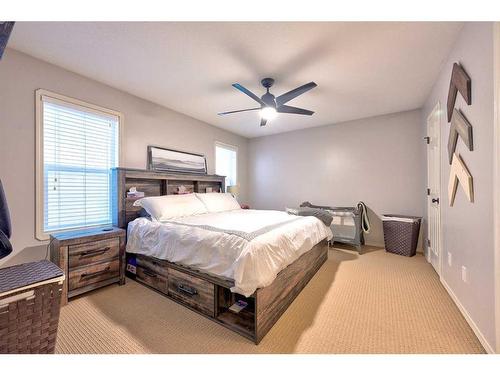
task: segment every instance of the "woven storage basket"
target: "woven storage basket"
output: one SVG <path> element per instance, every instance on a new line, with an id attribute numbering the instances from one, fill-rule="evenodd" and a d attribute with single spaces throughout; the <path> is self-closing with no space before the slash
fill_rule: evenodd
<path id="1" fill-rule="evenodd" d="M 415 256 L 416 252 L 421 222 L 421 217 L 397 215 L 391 215 L 383 215 L 383 227 L 385 247 L 386 251 L 400 255 L 407 256 Z"/>
<path id="2" fill-rule="evenodd" d="M 54 353 L 59 319 L 62 284 L 64 278 L 63 271 L 49 261 L 41 261 L 0 269 L 0 353 Z"/>

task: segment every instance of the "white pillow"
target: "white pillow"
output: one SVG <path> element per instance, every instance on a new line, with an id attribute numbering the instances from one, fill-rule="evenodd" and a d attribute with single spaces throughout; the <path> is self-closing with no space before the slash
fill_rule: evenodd
<path id="1" fill-rule="evenodd" d="M 240 205 L 234 197 L 229 193 L 201 193 L 203 194 L 196 193 L 196 195 L 203 203 L 210 214 L 211 213 L 220 212 L 232 210 L 241 209 Z"/>
<path id="2" fill-rule="evenodd" d="M 167 195 L 142 198 L 134 202 L 133 206 L 139 206 L 145 209 L 150 216 L 155 220 L 162 221 L 178 217 L 188 216 L 207 213 L 208 211 L 202 202 L 193 194 L 181 194 L 177 195 Z"/>

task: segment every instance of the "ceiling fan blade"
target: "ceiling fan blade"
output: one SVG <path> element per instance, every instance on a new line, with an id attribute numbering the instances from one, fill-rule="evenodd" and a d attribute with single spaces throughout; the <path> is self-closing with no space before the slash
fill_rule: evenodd
<path id="1" fill-rule="evenodd" d="M 15 22 L 11 21 L 10 22 L 6 21 L 0 21 L 0 59 L 1 59 L 8 42 L 14 26 Z"/>
<path id="2" fill-rule="evenodd" d="M 220 116 L 229 114 L 243 112 L 256 110 L 260 110 L 262 108 L 260 107 L 256 107 L 258 108 L 254 108 L 238 110 L 223 112 L 217 114 L 220 115 Z"/>
<path id="3" fill-rule="evenodd" d="M 291 106 L 284 105 L 280 105 L 282 106 L 277 107 L 277 112 L 280 113 L 296 114 L 303 115 L 310 115 L 314 114 L 314 112 L 309 110 L 304 109 Z"/>
<path id="4" fill-rule="evenodd" d="M 266 125 L 267 121 L 266 119 L 262 118 L 261 121 L 260 126 L 262 127 Z"/>
<path id="5" fill-rule="evenodd" d="M 276 98 L 276 103 L 279 105 L 283 104 L 308 91 L 316 87 L 318 85 L 314 82 L 310 82 L 281 95 Z"/>
<path id="6" fill-rule="evenodd" d="M 237 83 L 233 84 L 232 86 L 235 88 L 244 93 L 256 101 L 263 106 L 267 105 L 259 98 L 259 97 L 243 86 Z"/>

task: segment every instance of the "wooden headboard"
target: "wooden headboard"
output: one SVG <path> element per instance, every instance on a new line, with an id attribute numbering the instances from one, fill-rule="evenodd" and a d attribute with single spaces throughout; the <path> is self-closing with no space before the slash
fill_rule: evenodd
<path id="1" fill-rule="evenodd" d="M 113 225 L 126 229 L 129 222 L 139 217 L 141 208 L 133 206 L 134 201 L 139 198 L 131 198 L 127 197 L 127 191 L 134 186 L 140 191 L 145 192 L 145 196 L 155 196 L 175 194 L 179 186 L 183 185 L 188 191 L 192 192 L 205 193 L 208 186 L 214 191 L 224 192 L 225 184 L 225 176 L 213 175 L 187 174 L 176 174 L 137 169 L 123 168 L 112 168 L 113 190 Z"/>

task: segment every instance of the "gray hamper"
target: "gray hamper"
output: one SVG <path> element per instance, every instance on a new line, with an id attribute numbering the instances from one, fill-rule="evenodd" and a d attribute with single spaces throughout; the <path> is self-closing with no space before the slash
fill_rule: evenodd
<path id="1" fill-rule="evenodd" d="M 385 247 L 386 251 L 400 255 L 407 256 L 415 256 L 416 252 L 421 222 L 421 217 L 388 214 L 382 216 Z"/>

